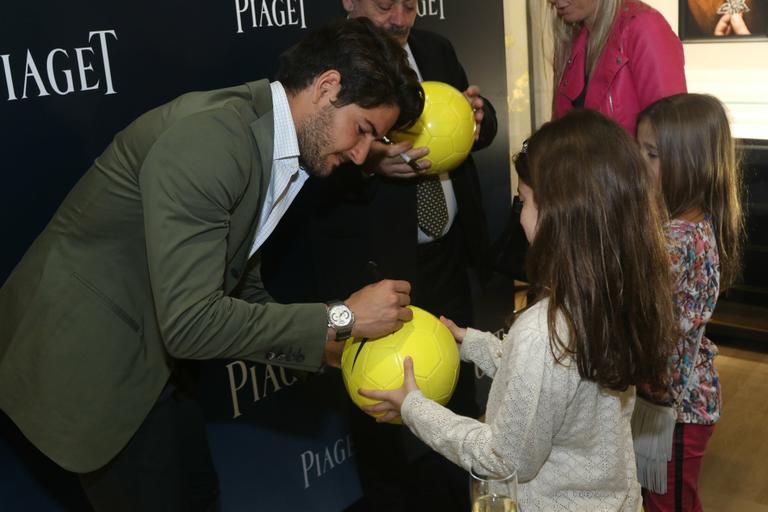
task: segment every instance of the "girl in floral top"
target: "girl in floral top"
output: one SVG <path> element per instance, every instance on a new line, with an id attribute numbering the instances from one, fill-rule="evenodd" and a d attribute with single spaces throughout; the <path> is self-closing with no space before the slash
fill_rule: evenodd
<path id="1" fill-rule="evenodd" d="M 658 181 L 671 220 L 666 227 L 667 242 L 675 284 L 674 300 L 678 311 L 680 335 L 670 360 L 671 378 L 668 401 L 676 408 L 677 423 L 674 429 L 671 459 L 667 464 L 667 492 L 662 494 L 643 489 L 645 511 L 702 510 L 698 494 L 698 478 L 703 454 L 720 414 L 721 398 L 719 378 L 714 363 L 718 348 L 703 333 L 713 312 L 719 293 L 728 289 L 738 275 L 744 227 L 740 197 L 741 178 L 725 109 L 715 97 L 697 94 L 680 94 L 657 101 L 640 114 L 637 137 L 641 149 Z"/>

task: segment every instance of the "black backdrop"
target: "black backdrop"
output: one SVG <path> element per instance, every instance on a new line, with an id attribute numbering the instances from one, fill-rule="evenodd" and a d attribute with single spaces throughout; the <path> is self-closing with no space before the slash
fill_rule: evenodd
<path id="1" fill-rule="evenodd" d="M 15 0 L 4 4 L 0 21 L 0 226 L 0 282 L 4 281 L 71 187 L 109 143 L 114 134 L 143 112 L 187 91 L 219 88 L 273 75 L 278 55 L 310 29 L 343 14 L 339 0 L 237 0 L 226 2 L 185 1 L 108 3 L 85 0 L 66 2 L 25 2 Z M 221 477 L 224 510 L 340 510 L 357 499 L 360 492 L 354 469 L 354 447 L 349 444 L 345 412 L 349 406 L 337 371 L 307 377 L 243 361 L 215 361 L 204 366 L 204 401 L 214 459 Z M 493 145 L 476 155 L 492 237 L 499 234 L 507 217 L 510 202 L 503 18 L 502 1 L 416 0 L 420 13 L 417 25 L 450 37 L 469 77 L 496 106 L 500 131 Z M 85 510 L 72 478 L 46 462 L 26 443 L 6 417 L 0 415 L 0 510 Z"/>

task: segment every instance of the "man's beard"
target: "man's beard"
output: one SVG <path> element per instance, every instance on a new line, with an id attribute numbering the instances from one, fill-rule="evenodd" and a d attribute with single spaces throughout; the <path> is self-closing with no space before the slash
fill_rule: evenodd
<path id="1" fill-rule="evenodd" d="M 331 105 L 325 105 L 316 113 L 310 114 L 304 122 L 297 127 L 297 136 L 300 155 L 299 160 L 300 165 L 310 174 L 321 177 L 329 175 L 333 169 L 323 157 L 323 151 L 329 149 L 332 143 L 331 130 L 335 107 Z"/>

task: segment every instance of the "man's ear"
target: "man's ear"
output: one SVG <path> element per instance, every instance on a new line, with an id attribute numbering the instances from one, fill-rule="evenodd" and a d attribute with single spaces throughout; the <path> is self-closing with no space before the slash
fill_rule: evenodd
<path id="1" fill-rule="evenodd" d="M 342 4 L 345 11 L 349 14 L 354 10 L 354 0 L 342 0 Z"/>
<path id="2" fill-rule="evenodd" d="M 316 76 L 312 84 L 312 99 L 313 103 L 318 103 L 326 101 L 330 102 L 336 100 L 341 86 L 341 76 L 340 72 L 334 69 L 329 69 L 317 76 Z"/>

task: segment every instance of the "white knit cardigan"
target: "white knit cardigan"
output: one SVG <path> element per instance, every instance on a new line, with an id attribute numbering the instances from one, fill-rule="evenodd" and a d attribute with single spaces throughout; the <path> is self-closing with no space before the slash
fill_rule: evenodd
<path id="1" fill-rule="evenodd" d="M 457 415 L 414 390 L 406 397 L 401 412 L 404 423 L 420 438 L 435 450 L 463 468 L 496 475 L 506 475 L 516 470 L 519 480 L 518 501 L 520 510 L 527 511 L 640 511 L 640 487 L 637 481 L 630 422 L 634 401 L 634 388 L 621 392 L 611 391 L 581 377 L 572 358 L 557 364 L 550 347 L 547 324 L 547 300 L 542 300 L 527 310 L 517 319 L 502 342 L 492 334 L 469 329 L 461 347 L 461 359 L 473 362 L 493 380 L 487 404 L 485 422 Z M 558 322 L 558 332 L 564 333 L 566 329 L 561 317 Z"/>

